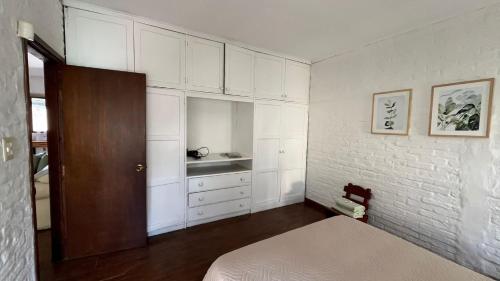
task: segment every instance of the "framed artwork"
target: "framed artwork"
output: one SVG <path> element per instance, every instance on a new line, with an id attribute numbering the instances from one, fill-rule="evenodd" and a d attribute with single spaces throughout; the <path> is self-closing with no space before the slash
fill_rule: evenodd
<path id="1" fill-rule="evenodd" d="M 410 123 L 411 106 L 412 98 L 412 89 L 404 89 L 402 90 L 392 91 L 373 94 L 372 115 L 372 119 L 371 132 L 374 134 L 400 135 L 408 135 Z"/>
<path id="2" fill-rule="evenodd" d="M 451 136 L 474 137 L 489 137 L 491 112 L 494 85 L 495 79 L 485 79 L 432 86 L 432 92 L 430 118 L 429 133 L 430 136 Z"/>

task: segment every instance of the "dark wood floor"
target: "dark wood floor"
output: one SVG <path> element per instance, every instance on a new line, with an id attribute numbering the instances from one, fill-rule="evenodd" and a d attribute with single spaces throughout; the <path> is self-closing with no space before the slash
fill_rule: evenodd
<path id="1" fill-rule="evenodd" d="M 304 204 L 296 204 L 290 206 L 198 226 L 151 238 L 148 247 L 54 264 L 50 260 L 50 231 L 39 232 L 40 273 L 42 281 L 55 280 L 162 280 L 186 281 L 190 280 L 197 281 L 202 280 L 205 273 L 213 261 L 221 255 L 244 246 L 326 218 L 328 214 L 317 208 Z"/>

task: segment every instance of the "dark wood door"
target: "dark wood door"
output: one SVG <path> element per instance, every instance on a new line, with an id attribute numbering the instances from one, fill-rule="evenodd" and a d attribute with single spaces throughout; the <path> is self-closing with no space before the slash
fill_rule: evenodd
<path id="1" fill-rule="evenodd" d="M 62 258 L 70 259 L 144 246 L 147 241 L 146 218 L 146 174 L 145 170 L 146 160 L 146 80 L 143 74 L 70 66 L 61 66 L 60 77 L 60 88 L 62 147 L 61 159 L 62 165 L 62 182 L 61 187 L 62 195 L 63 225 Z"/>

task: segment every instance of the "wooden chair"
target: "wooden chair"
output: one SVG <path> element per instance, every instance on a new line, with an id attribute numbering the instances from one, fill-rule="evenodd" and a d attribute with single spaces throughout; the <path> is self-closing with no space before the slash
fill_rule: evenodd
<path id="1" fill-rule="evenodd" d="M 366 189 L 362 187 L 349 183 L 348 185 L 344 187 L 344 191 L 347 193 L 343 197 L 364 206 L 365 208 L 365 212 L 368 211 L 369 205 L 369 200 L 370 200 L 372 196 L 371 189 Z M 356 219 L 365 223 L 369 222 L 368 221 L 368 216 L 366 213 L 362 218 Z M 343 215 L 342 213 L 332 208 L 332 209 L 336 214 Z M 354 195 L 362 198 L 363 200 L 362 201 L 356 198 L 353 198 L 352 195 Z"/>

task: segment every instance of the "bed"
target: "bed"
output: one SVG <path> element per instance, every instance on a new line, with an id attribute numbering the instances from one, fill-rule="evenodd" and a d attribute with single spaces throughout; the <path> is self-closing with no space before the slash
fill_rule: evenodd
<path id="1" fill-rule="evenodd" d="M 397 237 L 369 225 L 344 216 L 337 216 L 250 245 L 226 254 L 218 258 L 211 266 L 206 274 L 204 281 L 311 281 L 315 280 L 354 281 L 466 281 L 492 280 Z"/>

